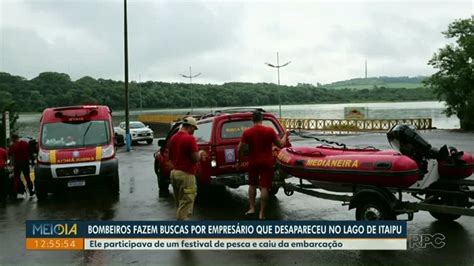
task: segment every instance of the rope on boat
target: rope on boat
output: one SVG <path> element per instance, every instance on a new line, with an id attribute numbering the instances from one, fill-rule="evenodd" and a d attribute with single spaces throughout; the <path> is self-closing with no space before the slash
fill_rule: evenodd
<path id="1" fill-rule="evenodd" d="M 342 147 L 343 149 L 347 149 L 347 148 L 346 144 L 333 141 L 330 141 L 325 139 L 321 139 L 314 136 L 304 134 L 297 132 L 294 130 L 293 130 L 288 131 L 292 134 L 296 135 L 303 138 L 310 138 L 315 140 L 319 142 L 326 143 L 330 145 L 334 145 Z"/>

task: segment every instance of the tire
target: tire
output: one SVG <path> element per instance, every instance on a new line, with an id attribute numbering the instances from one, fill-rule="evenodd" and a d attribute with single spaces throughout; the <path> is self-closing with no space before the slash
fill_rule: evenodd
<path id="1" fill-rule="evenodd" d="M 168 191 L 169 183 L 168 181 L 163 178 L 162 178 L 161 174 L 159 161 L 155 160 L 154 166 L 155 172 L 157 178 L 157 182 L 158 188 L 160 191 L 164 190 Z"/>
<path id="2" fill-rule="evenodd" d="M 433 197 L 429 202 L 431 204 L 442 205 L 449 206 L 464 207 L 468 206 L 469 202 L 468 197 L 448 197 L 441 195 L 426 194 L 426 199 Z M 450 214 L 434 212 L 429 212 L 431 216 L 438 220 L 442 222 L 451 222 L 461 217 L 463 215 L 455 214 Z M 461 187 L 457 186 L 452 186 L 454 187 L 450 187 L 444 188 L 452 191 L 459 191 Z M 433 188 L 440 188 L 436 184 L 430 187 Z"/>
<path id="3" fill-rule="evenodd" d="M 431 216 L 442 222 L 451 222 L 455 220 L 456 220 L 461 217 L 461 215 L 451 214 L 440 213 L 434 212 L 430 212 Z"/>
<path id="4" fill-rule="evenodd" d="M 153 139 L 147 139 L 146 142 L 148 145 L 152 144 L 153 143 Z"/>
<path id="5" fill-rule="evenodd" d="M 360 201 L 356 208 L 356 220 L 366 221 L 377 220 L 396 220 L 396 216 L 389 206 L 386 203 L 379 199 L 374 197 L 370 197 Z"/>
<path id="6" fill-rule="evenodd" d="M 44 201 L 46 200 L 48 196 L 48 192 L 46 186 L 43 184 L 35 183 L 35 190 L 36 196 L 39 202 L 40 201 Z"/>
<path id="7" fill-rule="evenodd" d="M 429 212 L 431 216 L 438 220 L 442 222 L 451 222 L 461 217 L 463 215 L 455 214 L 450 214 L 434 212 Z M 447 199 L 440 196 L 434 200 L 429 203 L 433 204 L 451 206 L 459 206 L 452 200 L 454 199 Z"/>
<path id="8" fill-rule="evenodd" d="M 120 181 L 118 172 L 116 172 L 113 176 L 111 180 L 110 188 L 110 192 L 114 195 L 118 195 L 120 192 Z"/>

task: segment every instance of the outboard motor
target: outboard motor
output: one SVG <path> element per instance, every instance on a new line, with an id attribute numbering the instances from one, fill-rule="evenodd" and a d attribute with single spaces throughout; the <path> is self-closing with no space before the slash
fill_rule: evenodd
<path id="1" fill-rule="evenodd" d="M 437 158 L 439 151 L 435 149 L 424 139 L 417 133 L 414 126 L 406 125 L 396 125 L 391 128 L 387 134 L 388 141 L 393 148 L 399 151 L 399 152 L 416 160 L 426 158 Z"/>
<path id="2" fill-rule="evenodd" d="M 427 171 L 427 159 L 436 159 L 438 162 L 438 170 L 441 178 L 449 178 L 460 179 L 468 177 L 473 173 L 474 165 L 474 160 L 471 154 L 460 151 L 453 147 L 442 146 L 439 150 L 433 147 L 416 132 L 416 130 L 413 126 L 405 125 L 396 125 L 391 128 L 387 134 L 388 141 L 392 147 L 401 153 L 415 160 L 418 164 L 424 175 Z"/>

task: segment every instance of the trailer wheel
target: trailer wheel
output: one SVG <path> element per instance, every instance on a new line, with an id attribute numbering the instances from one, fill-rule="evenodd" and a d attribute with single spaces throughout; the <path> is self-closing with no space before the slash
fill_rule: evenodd
<path id="1" fill-rule="evenodd" d="M 430 212 L 431 215 L 438 220 L 444 222 L 451 222 L 461 217 L 461 215 L 451 214 L 440 213 L 434 212 Z"/>
<path id="2" fill-rule="evenodd" d="M 366 198 L 368 199 L 361 200 L 356 208 L 356 220 L 396 220 L 396 216 L 389 206 L 383 202 L 376 198 Z"/>
<path id="3" fill-rule="evenodd" d="M 440 221 L 445 222 L 451 222 L 461 217 L 461 215 L 457 214 L 450 214 L 434 212 L 428 212 L 432 215 L 431 216 Z M 430 203 L 439 205 L 454 206 L 463 205 L 461 204 L 456 204 L 455 199 L 451 199 L 439 196 L 435 199 L 430 202 Z"/>
<path id="4" fill-rule="evenodd" d="M 430 204 L 461 207 L 465 207 L 469 206 L 469 198 L 465 195 L 462 196 L 458 195 L 452 196 L 441 195 L 437 195 L 433 193 L 426 193 L 426 199 L 428 199 Z M 440 221 L 445 222 L 451 222 L 461 217 L 463 215 L 457 214 L 450 214 L 435 212 L 429 212 L 434 218 Z M 443 187 L 444 189 L 452 191 L 459 191 L 464 190 L 458 186 L 452 186 L 450 187 Z M 430 188 L 438 189 L 441 187 L 435 183 Z"/>

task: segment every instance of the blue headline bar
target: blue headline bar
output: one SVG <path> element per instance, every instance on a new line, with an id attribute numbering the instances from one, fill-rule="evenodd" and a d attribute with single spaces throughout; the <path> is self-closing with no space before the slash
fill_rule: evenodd
<path id="1" fill-rule="evenodd" d="M 30 238 L 49 237 L 56 237 L 105 238 L 263 238 L 381 238 L 407 238 L 407 225 L 405 221 L 278 221 L 151 221 L 43 221 L 26 221 L 26 237 Z"/>

